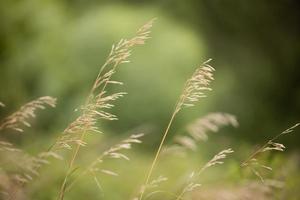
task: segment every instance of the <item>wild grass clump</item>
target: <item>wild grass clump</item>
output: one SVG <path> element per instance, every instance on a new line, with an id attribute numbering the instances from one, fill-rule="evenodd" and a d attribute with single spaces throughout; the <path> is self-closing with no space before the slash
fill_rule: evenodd
<path id="1" fill-rule="evenodd" d="M 12 143 L 7 135 L 13 132 L 22 132 L 26 131 L 25 127 L 31 127 L 30 121 L 36 117 L 37 110 L 56 106 L 56 98 L 48 96 L 41 97 L 23 105 L 20 109 L 1 120 L 0 127 L 1 136 L 0 141 L 0 181 L 1 199 L 19 200 L 28 199 L 26 191 L 30 189 L 30 183 L 40 176 L 40 169 L 45 165 L 51 165 L 51 159 L 64 160 L 67 164 L 63 179 L 58 177 L 60 183 L 57 187 L 57 194 L 56 199 L 63 200 L 71 190 L 75 188 L 82 179 L 90 176 L 101 194 L 105 192 L 99 179 L 99 174 L 105 174 L 111 176 L 119 176 L 118 167 L 107 168 L 103 165 L 107 160 L 116 159 L 129 161 L 130 159 L 126 151 L 131 149 L 132 145 L 142 143 L 143 133 L 135 133 L 99 153 L 90 163 L 83 165 L 77 164 L 81 148 L 88 149 L 89 145 L 86 139 L 86 134 L 103 133 L 98 123 L 103 120 L 113 121 L 118 119 L 117 114 L 111 113 L 110 109 L 114 106 L 114 102 L 127 94 L 126 92 L 111 93 L 108 87 L 123 85 L 121 81 L 112 79 L 122 64 L 129 63 L 129 58 L 134 47 L 144 44 L 150 37 L 150 33 L 154 20 L 150 20 L 140 28 L 131 39 L 122 39 L 112 47 L 109 55 L 100 69 L 84 103 L 77 108 L 79 114 L 61 133 L 49 147 L 35 155 L 30 154 L 16 144 Z M 167 195 L 163 198 L 176 200 L 189 199 L 189 195 L 204 184 L 201 180 L 202 174 L 211 167 L 223 164 L 228 156 L 234 157 L 234 151 L 229 147 L 218 152 L 201 166 L 196 168 L 182 181 L 176 180 L 170 184 L 175 186 L 167 191 L 160 186 L 164 183 L 170 181 L 166 175 L 156 175 L 154 171 L 159 168 L 159 158 L 172 154 L 176 156 L 176 152 L 188 154 L 197 153 L 197 147 L 208 140 L 209 134 L 219 132 L 225 126 L 238 127 L 239 123 L 236 117 L 232 114 L 220 112 L 210 113 L 195 120 L 185 126 L 185 134 L 176 135 L 169 139 L 170 143 L 166 144 L 173 123 L 179 113 L 185 109 L 193 106 L 208 95 L 212 90 L 212 83 L 214 79 L 215 68 L 211 67 L 211 58 L 197 67 L 192 75 L 186 82 L 176 103 L 172 114 L 157 148 L 144 179 L 131 199 L 136 200 L 142 200 L 160 198 L 161 194 Z M 277 141 L 281 137 L 294 131 L 300 124 L 298 123 L 267 141 L 264 145 L 249 156 L 241 165 L 241 170 L 248 167 L 262 182 L 263 186 L 276 185 L 277 180 L 264 178 L 259 171 L 263 169 L 273 170 L 270 166 L 261 163 L 259 156 L 268 151 L 284 151 L 285 146 Z M 250 192 L 243 187 L 237 191 Z M 0 106 L 3 110 L 6 105 L 0 101 Z M 117 180 L 123 181 L 121 177 Z"/>

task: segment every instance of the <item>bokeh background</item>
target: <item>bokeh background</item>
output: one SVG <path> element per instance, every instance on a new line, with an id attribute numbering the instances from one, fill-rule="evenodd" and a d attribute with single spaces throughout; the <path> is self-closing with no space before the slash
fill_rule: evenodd
<path id="1" fill-rule="evenodd" d="M 133 35 L 138 27 L 150 19 L 156 17 L 150 40 L 145 45 L 135 49 L 129 63 L 121 67 L 116 77 L 126 85 L 112 89 L 129 92 L 127 96 L 118 101 L 112 112 L 118 115 L 119 121 L 100 124 L 106 136 L 116 138 L 139 129 L 148 133 L 141 150 L 143 156 L 139 156 L 144 165 L 152 154 L 169 119 L 176 101 L 183 87 L 184 82 L 198 65 L 209 58 L 214 59 L 211 63 L 216 69 L 213 91 L 195 107 L 180 114 L 174 124 L 170 134 L 175 134 L 190 121 L 209 112 L 226 112 L 236 115 L 240 124 L 238 129 L 228 128 L 203 150 L 205 155 L 216 150 L 219 144 L 246 147 L 262 143 L 267 139 L 299 121 L 300 101 L 300 51 L 299 2 L 295 0 L 262 1 L 182 0 L 156 0 L 152 1 L 132 0 L 99 1 L 93 0 L 44 0 L 1 0 L 0 8 L 0 100 L 8 106 L 0 111 L 1 118 L 16 109 L 24 103 L 41 96 L 48 95 L 58 98 L 57 109 L 41 112 L 32 130 L 28 129 L 26 136 L 10 136 L 17 143 L 32 151 L 47 145 L 76 115 L 74 111 L 83 101 L 100 67 L 110 50 L 112 44 L 123 38 L 127 38 Z M 280 140 L 289 147 L 287 153 L 298 152 L 300 135 L 296 133 Z"/>

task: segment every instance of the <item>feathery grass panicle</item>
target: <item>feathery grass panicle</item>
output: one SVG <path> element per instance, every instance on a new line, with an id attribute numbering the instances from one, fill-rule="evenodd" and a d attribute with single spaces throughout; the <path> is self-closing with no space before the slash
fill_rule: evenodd
<path id="1" fill-rule="evenodd" d="M 97 125 L 97 122 L 102 119 L 107 120 L 117 120 L 117 116 L 110 113 L 104 110 L 114 107 L 113 106 L 112 102 L 123 96 L 127 93 L 121 92 L 110 95 L 104 96 L 105 91 L 93 97 L 90 97 L 88 102 L 85 106 L 80 109 L 82 109 L 82 113 L 74 122 L 70 123 L 66 129 L 63 132 L 62 136 L 57 141 L 55 145 L 56 148 L 63 148 L 72 149 L 72 145 L 76 145 L 85 146 L 86 144 L 81 138 L 81 134 L 84 132 L 92 132 L 101 133 Z"/>
<path id="2" fill-rule="evenodd" d="M 39 171 L 38 173 L 39 168 L 46 164 L 49 164 L 49 157 L 53 157 L 57 159 L 62 159 L 60 156 L 53 152 L 44 152 L 40 153 L 36 156 L 31 155 L 16 147 L 11 143 L 9 142 L 4 141 L 0 141 L 0 153 L 1 157 L 0 162 L 3 163 L 9 163 L 10 168 L 16 168 L 16 171 L 11 174 L 10 178 L 15 181 L 19 184 L 22 185 L 29 182 L 35 178 L 33 177 L 39 176 Z"/>
<path id="3" fill-rule="evenodd" d="M 17 200 L 21 200 L 26 199 L 26 195 L 27 196 L 22 186 L 16 183 L 16 181 L 12 180 L 10 176 L 7 174 L 5 170 L 0 168 L 0 199 L 3 200 L 13 200 L 11 199 Z"/>
<path id="4" fill-rule="evenodd" d="M 11 199 L 15 194 L 17 190 L 22 193 L 24 192 L 24 186 L 33 180 L 40 175 L 39 170 L 41 167 L 50 163 L 50 157 L 57 159 L 61 159 L 63 158 L 54 152 L 42 152 L 37 155 L 31 155 L 27 153 L 23 150 L 15 146 L 11 143 L 6 141 L 0 141 L 0 193 L 7 195 L 7 199 Z M 2 184 L 5 187 L 1 187 Z"/>
<path id="5" fill-rule="evenodd" d="M 208 168 L 215 165 L 219 164 L 223 164 L 225 162 L 221 161 L 226 158 L 228 154 L 230 154 L 234 152 L 231 148 L 230 148 L 223 150 L 217 154 L 210 160 L 199 170 L 197 174 L 199 175 Z"/>
<path id="6" fill-rule="evenodd" d="M 129 157 L 125 155 L 122 151 L 125 150 L 131 149 L 132 144 L 136 143 L 137 144 L 141 143 L 143 142 L 139 139 L 145 134 L 136 134 L 132 135 L 128 138 L 113 146 L 107 150 L 105 151 L 91 163 L 87 170 L 91 172 L 98 172 L 98 171 L 108 174 L 118 175 L 115 172 L 109 173 L 105 173 L 111 171 L 110 170 L 104 169 L 99 168 L 99 164 L 100 165 L 105 161 L 103 160 L 111 158 L 116 159 L 122 159 L 129 160 Z"/>
<path id="7" fill-rule="evenodd" d="M 221 113 L 217 112 L 215 113 L 210 113 L 204 116 L 197 119 L 193 122 L 187 126 L 187 130 L 191 137 L 198 141 L 201 140 L 206 141 L 208 138 L 207 133 L 210 132 L 218 132 L 221 128 L 225 126 L 229 126 L 238 127 L 238 122 L 235 116 L 227 113 Z"/>
<path id="8" fill-rule="evenodd" d="M 55 153 L 50 151 L 41 153 L 36 156 L 31 155 L 27 153 L 21 149 L 16 147 L 10 142 L 0 140 L 0 161 L 1 165 L 4 164 L 2 171 L 4 171 L 7 182 L 8 180 L 8 185 L 15 185 L 14 187 L 18 188 L 18 190 L 22 190 L 23 186 L 27 183 L 31 181 L 36 177 L 39 176 L 39 168 L 46 164 L 50 163 L 49 162 L 48 158 L 53 157 L 61 159 L 61 157 Z M 23 125 L 30 127 L 29 119 L 36 116 L 35 112 L 39 109 L 44 109 L 47 107 L 45 106 L 56 107 L 56 98 L 48 96 L 44 96 L 30 102 L 22 106 L 20 109 L 4 119 L 0 126 L 0 130 L 6 129 L 10 129 L 18 131 L 23 132 L 22 124 Z M 15 189 L 11 190 L 12 186 L 10 186 L 3 192 L 11 196 L 16 192 Z"/>
<path id="9" fill-rule="evenodd" d="M 148 185 L 152 175 L 155 166 L 162 149 L 170 128 L 174 120 L 176 115 L 182 108 L 194 106 L 195 103 L 200 100 L 200 98 L 206 97 L 205 91 L 213 90 L 209 87 L 212 80 L 214 80 L 213 73 L 216 70 L 208 64 L 212 60 L 210 59 L 203 63 L 196 69 L 191 78 L 186 81 L 182 94 L 180 96 L 166 129 L 164 133 L 149 170 L 146 176 L 146 182 L 142 185 Z M 142 200 L 145 191 L 144 189 L 140 195 L 139 199 Z"/>
<path id="10" fill-rule="evenodd" d="M 131 200 L 139 200 L 139 196 L 147 190 L 151 190 L 151 192 L 150 192 L 146 195 L 145 199 L 147 199 L 154 195 L 158 193 L 168 193 L 168 192 L 160 190 L 159 191 L 159 187 L 163 182 L 168 181 L 168 178 L 164 176 L 161 175 L 156 178 L 150 181 L 147 185 L 142 185 L 144 186 L 140 187 L 140 190 L 138 194 Z"/>
<path id="11" fill-rule="evenodd" d="M 4 141 L 0 141 L 0 152 L 18 152 L 22 150 L 19 149 L 14 147 L 12 143 Z"/>
<path id="12" fill-rule="evenodd" d="M 287 134 L 293 132 L 296 127 L 300 126 L 300 123 L 296 123 L 296 124 L 282 132 L 282 133 L 279 134 L 279 136 Z"/>
<path id="13" fill-rule="evenodd" d="M 113 171 L 110 169 L 104 169 L 100 166 L 105 160 L 110 158 L 115 159 L 119 159 L 130 160 L 128 159 L 130 158 L 121 151 L 131 149 L 132 144 L 136 143 L 137 144 L 141 143 L 143 142 L 139 139 L 145 135 L 143 134 L 133 134 L 128 138 L 113 146 L 107 150 L 105 151 L 91 163 L 88 167 L 86 171 L 90 173 L 95 181 L 99 189 L 101 190 L 102 186 L 101 188 L 100 182 L 97 177 L 97 173 L 99 172 L 107 175 L 114 176 L 118 176 L 118 173 Z"/>
<path id="14" fill-rule="evenodd" d="M 92 162 L 91 162 L 89 166 L 72 181 L 69 186 L 68 189 L 69 190 L 72 188 L 79 178 L 84 176 L 88 174 L 92 175 L 93 179 L 95 180 L 96 184 L 102 192 L 102 188 L 100 182 L 97 177 L 97 173 L 102 173 L 108 175 L 114 176 L 118 176 L 118 173 L 113 171 L 110 169 L 105 169 L 100 166 L 108 159 L 119 159 L 130 160 L 129 157 L 122 151 L 131 149 L 133 143 L 134 144 L 139 144 L 143 142 L 139 139 L 145 135 L 141 133 L 139 134 L 133 134 L 127 138 L 121 141 L 117 144 L 111 147 L 100 155 Z"/>
<path id="15" fill-rule="evenodd" d="M 76 145 L 85 146 L 86 144 L 81 138 L 81 133 L 86 132 L 92 132 L 101 133 L 97 125 L 97 121 L 101 119 L 110 120 L 117 120 L 116 116 L 110 113 L 103 110 L 104 109 L 108 109 L 114 106 L 108 102 L 116 100 L 121 97 L 126 93 L 116 93 L 108 96 L 102 97 L 98 95 L 96 102 L 86 104 L 88 105 L 83 109 L 83 113 L 76 120 L 67 126 L 59 140 L 56 141 L 55 148 L 59 149 L 61 148 L 72 149 L 72 145 Z"/>
<path id="16" fill-rule="evenodd" d="M 88 98 L 89 101 L 93 101 L 93 98 L 95 98 L 95 93 L 98 88 L 100 90 L 98 98 L 103 96 L 104 95 L 107 84 L 122 84 L 122 82 L 114 81 L 110 81 L 111 77 L 116 71 L 117 66 L 118 66 L 123 63 L 127 63 L 130 62 L 128 59 L 131 54 L 132 48 L 132 47 L 145 44 L 145 41 L 150 38 L 150 30 L 152 27 L 153 23 L 156 19 L 152 19 L 141 27 L 137 31 L 135 36 L 130 39 L 121 39 L 117 44 L 113 45 L 111 50 L 106 61 L 102 67 L 101 68 L 92 88 L 90 94 Z M 112 67 L 108 71 L 103 74 L 105 68 L 109 67 L 107 66 L 111 66 Z"/>
<path id="17" fill-rule="evenodd" d="M 175 144 L 167 148 L 172 148 L 175 150 L 177 149 L 172 147 L 175 145 L 178 145 L 183 148 L 176 148 L 181 150 L 181 151 L 185 149 L 196 150 L 197 148 L 197 142 L 202 141 L 206 141 L 208 138 L 207 132 L 218 132 L 222 127 L 232 125 L 230 126 L 236 127 L 238 126 L 238 122 L 235 116 L 227 113 L 221 113 L 218 112 L 214 113 L 210 113 L 204 116 L 197 119 L 193 122 L 189 124 L 188 124 L 186 128 L 189 135 L 184 135 L 176 136 L 174 140 Z"/>
<path id="18" fill-rule="evenodd" d="M 230 148 L 223 150 L 222 151 L 218 153 L 201 168 L 196 172 L 192 172 L 188 177 L 186 185 L 181 192 L 177 197 L 176 200 L 181 200 L 185 194 L 192 191 L 201 186 L 201 184 L 197 182 L 197 180 L 202 173 L 207 169 L 215 165 L 219 165 L 224 163 L 223 161 L 227 156 L 229 154 L 233 153 L 234 151 Z"/>
<path id="19" fill-rule="evenodd" d="M 4 119 L 2 121 L 0 125 L 0 131 L 4 129 L 11 129 L 19 132 L 23 132 L 22 124 L 28 127 L 30 127 L 30 123 L 28 121 L 29 118 L 34 118 L 36 117 L 35 112 L 37 109 L 45 109 L 46 105 L 50 106 L 51 107 L 55 107 L 56 105 L 56 98 L 55 98 L 48 96 L 44 96 L 23 105 L 20 109 Z"/>
<path id="20" fill-rule="evenodd" d="M 285 150 L 285 146 L 282 144 L 277 142 L 273 142 L 276 140 L 280 137 L 289 133 L 293 132 L 297 126 L 298 127 L 300 124 L 300 123 L 296 123 L 296 124 L 287 129 L 274 137 L 266 142 L 264 145 L 252 153 L 246 160 L 241 163 L 241 167 L 249 167 L 254 174 L 263 182 L 264 182 L 264 179 L 259 170 L 260 169 L 272 170 L 273 169 L 269 166 L 264 165 L 260 163 L 257 157 L 263 153 L 267 151 L 283 151 Z"/>
<path id="21" fill-rule="evenodd" d="M 189 107 L 194 106 L 194 104 L 202 98 L 206 97 L 205 91 L 209 91 L 213 90 L 209 87 L 212 80 L 214 80 L 213 76 L 213 72 L 216 70 L 208 64 L 213 59 L 209 59 L 201 64 L 195 71 L 191 78 L 187 80 L 184 89 L 176 106 L 175 112 L 179 112 L 183 107 Z"/>
<path id="22" fill-rule="evenodd" d="M 180 136 L 176 136 L 174 139 L 174 143 L 176 143 L 169 146 L 164 149 L 165 152 L 172 152 L 173 150 L 173 153 L 177 154 L 176 150 L 177 151 L 182 151 L 189 150 L 196 151 L 197 149 L 197 142 L 194 138 L 184 135 Z M 175 148 L 176 147 L 178 148 Z"/>

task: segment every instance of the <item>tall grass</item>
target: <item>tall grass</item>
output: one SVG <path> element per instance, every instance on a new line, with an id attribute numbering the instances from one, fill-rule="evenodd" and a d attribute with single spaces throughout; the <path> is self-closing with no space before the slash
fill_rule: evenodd
<path id="1" fill-rule="evenodd" d="M 107 87 L 112 84 L 122 85 L 122 82 L 112 80 L 112 77 L 116 72 L 119 65 L 130 62 L 128 59 L 131 54 L 132 48 L 138 45 L 142 45 L 149 38 L 150 30 L 153 23 L 153 19 L 144 25 L 137 31 L 135 36 L 130 39 L 122 39 L 115 45 L 113 45 L 107 59 L 101 68 L 96 78 L 89 94 L 84 105 L 81 107 L 82 113 L 77 119 L 66 128 L 63 134 L 68 137 L 61 137 L 57 144 L 62 144 L 65 146 L 70 147 L 69 141 L 76 141 L 75 149 L 72 154 L 69 162 L 69 166 L 60 190 L 58 198 L 59 200 L 63 200 L 64 198 L 68 179 L 74 170 L 73 166 L 81 146 L 85 146 L 84 138 L 86 133 L 90 131 L 93 132 L 101 132 L 96 125 L 97 120 L 101 119 L 108 120 L 116 120 L 117 116 L 104 110 L 113 107 L 111 103 L 127 93 L 122 92 L 111 94 L 107 94 Z"/>
<path id="2" fill-rule="evenodd" d="M 191 78 L 187 80 L 182 93 L 179 98 L 169 122 L 165 131 L 163 135 L 160 143 L 150 168 L 146 176 L 146 181 L 142 187 L 141 192 L 139 199 L 142 200 L 143 196 L 151 178 L 153 171 L 158 159 L 167 136 L 169 132 L 171 126 L 176 116 L 179 112 L 181 110 L 185 107 L 193 107 L 195 102 L 199 101 L 200 98 L 206 97 L 204 91 L 210 91 L 211 89 L 209 86 L 211 81 L 213 80 L 213 73 L 214 69 L 208 64 L 210 60 L 205 61 L 200 67 L 196 69 Z"/>
<path id="3" fill-rule="evenodd" d="M 111 158 L 129 160 L 126 150 L 131 149 L 132 145 L 142 143 L 141 139 L 144 134 L 140 133 L 133 134 L 106 149 L 85 166 L 78 168 L 75 164 L 79 156 L 82 147 L 87 147 L 86 134 L 95 132 L 100 133 L 102 132 L 98 124 L 100 120 L 118 120 L 117 115 L 108 111 L 114 106 L 114 101 L 124 96 L 126 92 L 109 93 L 108 87 L 124 84 L 112 79 L 121 64 L 128 63 L 132 49 L 138 45 L 143 45 L 150 37 L 150 30 L 155 20 L 151 20 L 140 28 L 131 39 L 122 39 L 113 46 L 106 60 L 100 69 L 85 101 L 78 109 L 80 113 L 74 121 L 67 126 L 46 151 L 42 151 L 35 155 L 31 155 L 23 149 L 12 143 L 6 135 L 15 132 L 22 132 L 26 131 L 25 127 L 31 127 L 30 121 L 36 117 L 37 110 L 56 106 L 56 98 L 44 96 L 23 105 L 20 109 L 1 120 L 0 127 L 1 136 L 0 141 L 0 179 L 1 199 L 20 200 L 26 199 L 26 189 L 30 188 L 30 182 L 40 175 L 40 168 L 47 164 L 51 164 L 51 157 L 60 160 L 64 159 L 68 164 L 66 171 L 57 192 L 56 199 L 63 200 L 69 192 L 87 175 L 91 175 L 101 193 L 103 193 L 103 188 L 97 177 L 97 173 L 106 174 L 112 176 L 118 176 L 117 169 L 105 168 L 102 163 Z M 201 167 L 193 171 L 175 191 L 162 191 L 159 185 L 168 180 L 164 175 L 154 178 L 153 174 L 158 167 L 160 157 L 165 153 L 196 151 L 199 143 L 207 141 L 209 132 L 217 132 L 224 126 L 238 127 L 238 122 L 235 116 L 227 113 L 218 112 L 205 115 L 186 125 L 186 135 L 178 135 L 171 139 L 171 145 L 165 144 L 173 123 L 179 113 L 185 108 L 192 107 L 212 90 L 210 85 L 214 79 L 215 70 L 210 64 L 211 58 L 200 65 L 186 82 L 176 103 L 172 114 L 159 143 L 152 161 L 149 165 L 149 169 L 145 174 L 145 179 L 134 199 L 139 200 L 149 199 L 160 193 L 165 193 L 172 199 L 179 200 L 186 199 L 187 194 L 192 192 L 202 185 L 198 180 L 205 170 L 213 166 L 223 164 L 225 158 L 234 152 L 230 147 L 217 153 Z M 298 123 L 269 140 L 241 163 L 241 169 L 249 168 L 263 183 L 267 183 L 258 170 L 263 169 L 272 170 L 272 167 L 260 163 L 259 156 L 267 151 L 284 151 L 285 146 L 276 141 L 281 137 L 294 131 L 300 124 Z M 0 107 L 4 110 L 5 104 L 0 101 Z"/>

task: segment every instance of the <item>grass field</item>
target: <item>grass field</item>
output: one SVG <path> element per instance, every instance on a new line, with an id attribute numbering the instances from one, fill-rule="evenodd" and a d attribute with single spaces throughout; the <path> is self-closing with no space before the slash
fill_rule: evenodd
<path id="1" fill-rule="evenodd" d="M 81 104 L 74 108 L 76 117 L 68 116 L 60 112 L 61 117 L 71 121 L 61 129 L 36 137 L 34 133 L 40 132 L 38 126 L 39 116 L 60 104 L 63 100 L 48 96 L 43 96 L 24 104 L 17 110 L 8 114 L 1 120 L 0 127 L 1 134 L 0 141 L 0 179 L 1 199 L 22 200 L 32 199 L 45 200 L 56 199 L 60 200 L 95 199 L 121 200 L 125 199 L 138 200 L 155 199 L 159 200 L 202 199 L 299 199 L 298 189 L 300 184 L 299 161 L 299 152 L 295 150 L 286 151 L 286 146 L 280 141 L 287 137 L 293 138 L 299 131 L 297 122 L 282 130 L 269 134 L 270 137 L 260 138 L 261 143 L 256 146 L 246 140 L 236 139 L 230 135 L 231 130 L 239 131 L 239 118 L 232 114 L 221 112 L 210 112 L 202 115 L 189 122 L 185 123 L 179 127 L 177 121 L 181 120 L 181 114 L 187 115 L 195 106 L 207 100 L 207 96 L 214 92 L 212 84 L 215 79 L 215 71 L 214 61 L 209 59 L 199 64 L 178 90 L 182 89 L 174 103 L 169 119 L 160 123 L 165 124 L 165 129 L 155 135 L 151 134 L 151 126 L 142 123 L 137 127 L 121 135 L 114 134 L 110 129 L 106 128 L 105 123 L 117 123 L 118 115 L 112 107 L 119 106 L 118 102 L 131 95 L 122 91 L 123 81 L 116 79 L 120 67 L 130 66 L 130 57 L 135 47 L 151 43 L 151 27 L 157 20 L 153 19 L 141 26 L 131 38 L 123 39 L 113 45 L 98 73 L 94 75 L 95 79 Z M 9 106 L 9 102 L 3 102 L 0 109 L 5 110 Z M 132 109 L 132 115 L 139 115 L 140 111 Z"/>

